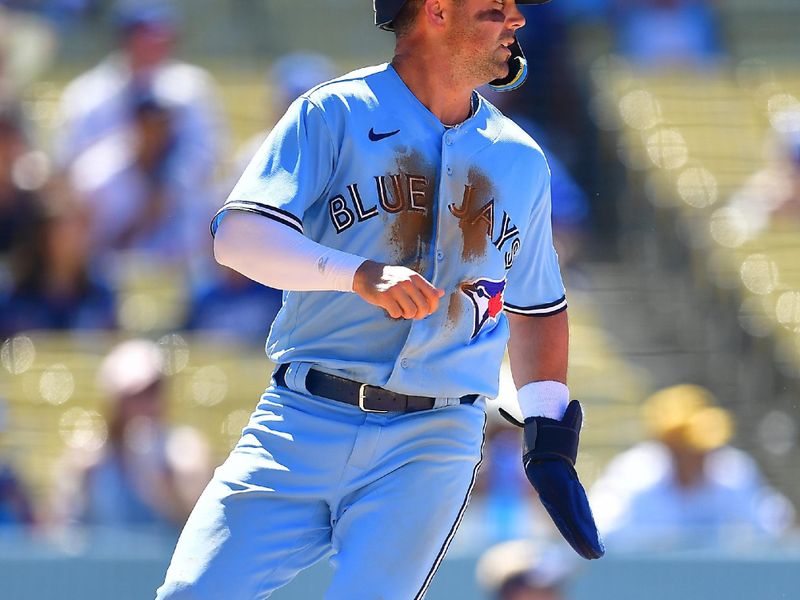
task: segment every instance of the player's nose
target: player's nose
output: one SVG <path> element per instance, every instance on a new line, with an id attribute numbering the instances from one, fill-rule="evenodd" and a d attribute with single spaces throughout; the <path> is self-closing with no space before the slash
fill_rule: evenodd
<path id="1" fill-rule="evenodd" d="M 506 24 L 514 30 L 518 29 L 524 26 L 526 22 L 526 20 L 519 8 L 515 0 L 511 0 L 506 3 Z"/>

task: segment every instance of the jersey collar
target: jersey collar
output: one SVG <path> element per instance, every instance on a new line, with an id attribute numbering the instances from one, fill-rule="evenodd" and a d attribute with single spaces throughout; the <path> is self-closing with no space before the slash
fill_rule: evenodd
<path id="1" fill-rule="evenodd" d="M 408 87 L 391 64 L 386 62 L 386 71 L 396 83 L 403 94 L 410 98 L 412 104 L 416 106 L 417 110 L 425 114 L 426 118 L 443 130 L 447 130 L 462 127 L 476 116 L 484 107 L 484 103 L 480 95 L 475 91 L 472 92 L 470 103 L 470 111 L 468 117 L 460 123 L 453 125 L 446 125 L 441 122 L 438 117 L 431 112 L 413 93 Z"/>

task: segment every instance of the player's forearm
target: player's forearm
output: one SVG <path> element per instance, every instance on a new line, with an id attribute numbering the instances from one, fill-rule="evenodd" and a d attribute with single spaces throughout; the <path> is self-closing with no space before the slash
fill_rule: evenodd
<path id="1" fill-rule="evenodd" d="M 569 335 L 567 311 L 545 317 L 536 317 L 508 314 L 510 329 L 510 337 L 508 347 L 512 376 L 518 391 L 518 398 L 523 416 L 546 416 L 560 419 L 569 401 L 569 391 L 566 384 L 568 357 Z"/>
<path id="2" fill-rule="evenodd" d="M 283 290 L 298 291 L 352 291 L 354 274 L 365 258 L 321 245 L 289 227 L 259 215 L 238 211 L 230 211 L 221 222 L 214 241 L 214 251 L 217 262 L 233 269 L 261 284 Z"/>
<path id="3" fill-rule="evenodd" d="M 555 315 L 539 317 L 508 314 L 510 333 L 508 348 L 512 374 L 516 387 L 519 388 L 533 381 L 553 380 L 566 383 L 568 357 L 569 335 L 567 311 L 563 311 Z"/>

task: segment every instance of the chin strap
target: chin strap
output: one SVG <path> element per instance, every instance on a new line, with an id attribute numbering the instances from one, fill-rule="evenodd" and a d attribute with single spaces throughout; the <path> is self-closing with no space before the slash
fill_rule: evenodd
<path id="1" fill-rule="evenodd" d="M 508 61 L 509 72 L 506 77 L 497 79 L 490 82 L 489 85 L 493 90 L 500 92 L 512 91 L 520 87 L 526 79 L 528 70 L 527 61 L 518 40 L 515 38 L 514 42 L 508 47 L 512 54 Z"/>

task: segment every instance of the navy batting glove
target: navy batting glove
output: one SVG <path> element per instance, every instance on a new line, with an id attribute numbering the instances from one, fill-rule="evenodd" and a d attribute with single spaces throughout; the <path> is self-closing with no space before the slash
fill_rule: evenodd
<path id="1" fill-rule="evenodd" d="M 603 557 L 605 549 L 599 534 L 583 487 L 574 468 L 578 449 L 579 435 L 583 419 L 581 405 L 577 400 L 572 400 L 569 404 L 561 421 L 542 417 L 531 417 L 520 423 L 501 409 L 503 416 L 524 428 L 523 464 L 528 479 L 538 493 L 542 503 L 561 534 L 579 555 L 589 560 Z"/>

